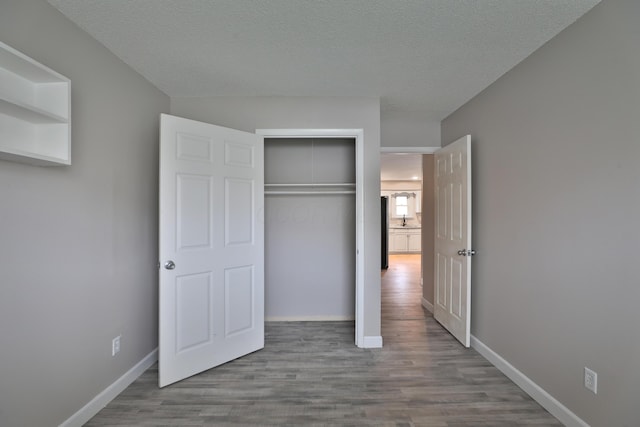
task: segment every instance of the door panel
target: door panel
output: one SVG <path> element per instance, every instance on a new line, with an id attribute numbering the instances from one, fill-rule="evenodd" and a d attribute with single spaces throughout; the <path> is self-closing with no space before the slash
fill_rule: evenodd
<path id="1" fill-rule="evenodd" d="M 462 297 L 464 291 L 463 282 L 464 284 L 463 275 L 464 268 L 463 263 L 456 259 L 452 259 L 451 262 L 451 315 L 455 317 L 457 320 L 461 320 L 463 316 Z"/>
<path id="2" fill-rule="evenodd" d="M 175 316 L 176 330 L 177 352 L 180 353 L 201 345 L 211 343 L 212 320 L 210 314 L 212 310 L 212 280 L 210 272 L 198 274 L 181 276 L 176 277 L 176 312 Z"/>
<path id="3" fill-rule="evenodd" d="M 471 256 L 468 252 L 472 249 L 471 242 L 471 173 L 470 136 L 466 136 L 439 150 L 435 154 L 436 165 L 435 180 L 436 225 L 435 258 L 434 317 L 466 347 L 470 346 L 471 267 Z"/>
<path id="4" fill-rule="evenodd" d="M 225 242 L 227 246 L 238 245 L 250 245 L 253 241 L 253 225 L 255 221 L 253 204 L 253 200 L 255 196 L 254 181 L 241 179 L 225 179 Z"/>
<path id="5" fill-rule="evenodd" d="M 177 231 L 178 249 L 181 250 L 203 248 L 207 248 L 211 247 L 211 221 L 212 215 L 210 210 L 213 203 L 211 199 L 212 189 L 211 177 L 194 175 L 177 174 L 177 193 L 176 198 L 177 220 Z"/>
<path id="6" fill-rule="evenodd" d="M 448 298 L 446 290 L 447 276 L 447 270 L 446 265 L 447 261 L 446 257 L 442 256 L 440 253 L 436 252 L 435 257 L 436 255 L 436 280 L 435 293 L 436 291 L 435 300 L 437 305 L 441 308 L 446 310 L 448 303 Z"/>
<path id="7" fill-rule="evenodd" d="M 264 344 L 264 317 L 263 162 L 263 140 L 256 135 L 163 114 L 161 118 L 160 165 L 160 240 L 159 383 L 162 387 L 262 348 Z M 174 266 L 165 267 L 170 260 Z"/>
<path id="8" fill-rule="evenodd" d="M 252 266 L 241 266 L 243 267 L 230 268 L 225 270 L 225 312 L 226 316 L 225 327 L 225 336 L 229 336 L 252 330 L 254 326 L 253 307 L 254 303 L 255 287 L 253 268 Z"/>

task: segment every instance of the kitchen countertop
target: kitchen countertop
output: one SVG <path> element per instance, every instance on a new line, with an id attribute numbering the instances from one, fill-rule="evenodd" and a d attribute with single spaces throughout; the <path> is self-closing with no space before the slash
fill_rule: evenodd
<path id="1" fill-rule="evenodd" d="M 406 227 L 398 226 L 391 226 L 388 228 L 393 229 L 421 229 L 421 226 L 404 226 Z"/>

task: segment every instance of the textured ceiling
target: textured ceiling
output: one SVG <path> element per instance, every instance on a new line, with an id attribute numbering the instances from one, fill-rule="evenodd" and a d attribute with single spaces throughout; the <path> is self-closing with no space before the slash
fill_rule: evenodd
<path id="1" fill-rule="evenodd" d="M 599 0 L 203 0 L 48 0 L 58 9 L 168 95 L 174 97 L 229 96 L 368 96 L 381 98 L 381 114 L 409 114 L 438 122 L 463 104 L 595 5 Z"/>

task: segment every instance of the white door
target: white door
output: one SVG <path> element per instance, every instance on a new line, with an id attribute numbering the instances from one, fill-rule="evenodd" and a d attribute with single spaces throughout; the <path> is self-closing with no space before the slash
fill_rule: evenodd
<path id="1" fill-rule="evenodd" d="M 159 386 L 165 386 L 264 347 L 264 300 L 263 139 L 257 135 L 163 114 L 161 118 L 160 147 L 160 185 L 159 254 L 160 258 L 159 321 Z"/>
<path id="2" fill-rule="evenodd" d="M 471 247 L 471 143 L 470 134 L 435 152 L 435 209 L 436 213 L 435 252 L 435 274 L 434 317 L 466 347 L 470 345 L 471 269 L 471 256 L 475 253 Z"/>

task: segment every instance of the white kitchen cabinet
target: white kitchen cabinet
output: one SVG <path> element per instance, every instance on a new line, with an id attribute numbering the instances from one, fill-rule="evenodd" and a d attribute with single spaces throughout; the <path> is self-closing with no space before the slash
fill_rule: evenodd
<path id="1" fill-rule="evenodd" d="M 413 230 L 407 234 L 407 240 L 408 252 L 421 252 L 421 234 L 420 230 Z"/>
<path id="2" fill-rule="evenodd" d="M 16 161 L 40 165 L 71 165 L 70 134 L 70 80 L 9 46 L 0 42 L 0 159 Z"/>
<path id="3" fill-rule="evenodd" d="M 391 231 L 390 236 L 390 252 L 407 252 L 408 248 L 408 242 L 406 233 L 403 232 Z"/>
<path id="4" fill-rule="evenodd" d="M 411 228 L 391 228 L 389 232 L 389 252 L 394 253 L 421 253 L 421 229 Z"/>

